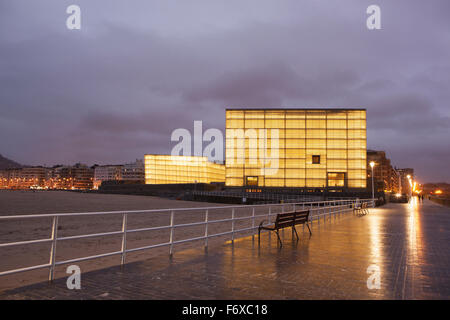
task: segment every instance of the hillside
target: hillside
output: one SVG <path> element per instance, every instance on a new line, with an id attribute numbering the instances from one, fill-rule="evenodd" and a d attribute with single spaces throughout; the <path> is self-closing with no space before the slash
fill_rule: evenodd
<path id="1" fill-rule="evenodd" d="M 0 153 L 0 170 L 3 169 L 12 168 L 21 167 L 22 165 L 16 162 L 5 157 L 3 157 Z"/>

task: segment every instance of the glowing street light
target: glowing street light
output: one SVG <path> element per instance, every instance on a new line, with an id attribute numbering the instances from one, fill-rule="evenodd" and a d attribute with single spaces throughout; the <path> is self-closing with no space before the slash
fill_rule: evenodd
<path id="1" fill-rule="evenodd" d="M 372 160 L 369 164 L 371 168 L 372 184 L 372 199 L 374 199 L 374 174 L 373 169 L 376 163 L 373 161 Z"/>

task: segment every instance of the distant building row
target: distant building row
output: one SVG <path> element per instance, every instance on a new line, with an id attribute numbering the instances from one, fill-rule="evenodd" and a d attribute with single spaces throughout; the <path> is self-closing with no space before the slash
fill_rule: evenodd
<path id="1" fill-rule="evenodd" d="M 374 182 L 376 191 L 388 193 L 395 193 L 408 194 L 411 188 L 408 177 L 414 178 L 414 169 L 410 168 L 398 169 L 392 166 L 390 159 L 386 157 L 385 151 L 367 150 L 367 176 L 370 180 L 372 176 L 372 170 L 369 164 L 372 161 L 376 163 L 373 169 Z"/>
<path id="2" fill-rule="evenodd" d="M 141 183 L 144 181 L 144 166 L 142 160 L 138 160 L 134 163 L 119 165 L 93 166 L 92 168 L 82 164 L 77 164 L 73 166 L 57 166 L 50 168 L 40 166 L 34 167 L 30 167 L 16 168 L 0 170 L 0 189 L 48 189 L 71 190 L 84 190 L 97 189 L 103 181 L 116 180 L 125 180 L 134 181 Z"/>
<path id="3" fill-rule="evenodd" d="M 0 188 L 7 189 L 52 189 L 75 190 L 84 190 L 92 188 L 93 178 L 93 169 L 83 164 L 77 164 L 73 166 L 56 166 L 52 168 L 48 168 L 40 166 L 36 167 L 28 167 L 0 170 Z"/>

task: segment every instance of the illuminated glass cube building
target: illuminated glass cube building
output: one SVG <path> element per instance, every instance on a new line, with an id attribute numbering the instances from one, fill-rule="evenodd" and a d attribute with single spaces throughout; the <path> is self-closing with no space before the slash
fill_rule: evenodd
<path id="1" fill-rule="evenodd" d="M 153 155 L 145 155 L 144 161 L 145 163 L 145 184 L 181 184 L 200 183 L 225 182 L 225 167 L 223 164 L 219 164 L 208 161 L 208 157 L 190 156 Z"/>
<path id="2" fill-rule="evenodd" d="M 366 109 L 226 109 L 226 146 L 225 150 L 226 180 L 226 186 L 233 187 L 268 187 L 361 189 L 366 187 Z"/>

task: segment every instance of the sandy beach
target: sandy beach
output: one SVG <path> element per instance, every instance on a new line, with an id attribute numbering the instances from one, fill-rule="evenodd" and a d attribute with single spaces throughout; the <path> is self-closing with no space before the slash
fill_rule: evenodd
<path id="1" fill-rule="evenodd" d="M 1 190 L 0 195 L 0 215 L 32 215 L 36 214 L 143 210 L 174 208 L 191 208 L 228 206 L 223 204 L 172 200 L 162 198 L 142 196 L 100 194 L 59 191 L 13 191 Z M 57 243 L 56 258 L 59 261 L 120 250 L 122 237 L 118 235 L 63 241 Z M 58 237 L 70 236 L 121 230 L 122 224 L 122 214 L 79 217 L 60 217 L 59 222 Z M 0 243 L 51 238 L 51 218 L 37 218 L 35 219 L 7 220 L 0 221 Z M 0 248 L 0 271 L 48 263 L 50 252 L 50 243 Z M 48 280 L 48 269 L 41 269 L 0 277 L 0 291 Z M 165 226 L 170 224 L 170 212 L 157 212 L 146 214 L 128 214 L 128 229 L 143 228 L 157 226 Z M 161 230 L 132 233 L 127 235 L 127 248 L 135 248 L 169 241 L 170 230 Z M 76 263 L 83 272 L 95 270 L 119 264 L 120 255 Z M 159 255 L 163 259 L 169 259 L 169 247 L 161 247 L 127 254 L 127 263 Z M 176 224 L 205 221 L 205 210 L 195 210 L 187 212 L 176 212 L 174 222 Z M 204 226 L 176 228 L 173 236 L 175 240 L 204 236 Z M 209 220 L 213 220 L 231 218 L 231 209 L 209 209 Z M 209 224 L 209 234 L 231 231 L 231 222 Z M 175 252 L 196 246 L 203 246 L 203 240 L 176 245 Z M 235 209 L 235 217 L 251 216 L 251 208 Z M 229 237 L 219 237 L 208 240 L 210 247 L 224 243 Z M 55 277 L 67 277 L 66 271 L 67 265 L 62 265 L 56 268 Z M 251 219 L 235 223 L 235 228 L 251 227 Z"/>

